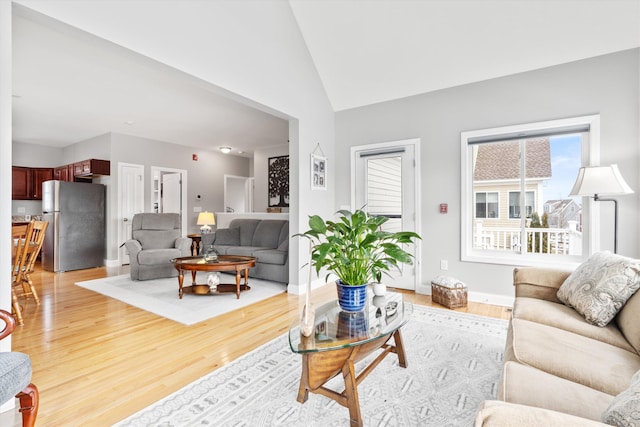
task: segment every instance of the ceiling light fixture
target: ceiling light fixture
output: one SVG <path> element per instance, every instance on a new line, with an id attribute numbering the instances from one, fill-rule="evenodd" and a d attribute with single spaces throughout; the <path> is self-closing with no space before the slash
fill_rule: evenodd
<path id="1" fill-rule="evenodd" d="M 226 154 L 232 151 L 232 148 L 230 147 L 219 147 L 220 151 L 225 154 Z"/>

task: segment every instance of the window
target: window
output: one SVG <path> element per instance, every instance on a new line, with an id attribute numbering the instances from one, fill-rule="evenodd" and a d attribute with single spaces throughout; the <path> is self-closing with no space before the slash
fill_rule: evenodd
<path id="1" fill-rule="evenodd" d="M 498 192 L 476 192 L 476 200 L 475 204 L 476 208 L 475 218 L 497 218 L 499 213 L 498 206 Z"/>
<path id="2" fill-rule="evenodd" d="M 461 199 L 462 213 L 462 260 L 467 261 L 528 265 L 579 262 L 595 249 L 597 232 L 595 222 L 590 220 L 592 208 L 588 202 L 583 209 L 583 197 L 568 197 L 581 165 L 597 164 L 599 157 L 599 115 L 558 120 L 461 133 L 462 154 Z"/>
<path id="3" fill-rule="evenodd" d="M 509 219 L 517 219 L 521 218 L 521 210 L 520 191 L 515 191 L 509 192 Z M 525 194 L 525 206 L 526 218 L 531 218 L 532 214 L 535 210 L 535 193 L 532 191 L 527 191 Z"/>

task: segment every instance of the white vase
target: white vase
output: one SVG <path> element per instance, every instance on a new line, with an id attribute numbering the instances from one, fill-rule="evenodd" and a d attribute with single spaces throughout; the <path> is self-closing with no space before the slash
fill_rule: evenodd
<path id="1" fill-rule="evenodd" d="M 382 283 L 374 283 L 373 286 L 372 285 L 374 295 L 378 296 L 382 296 L 385 295 L 386 291 L 386 285 L 385 285 Z"/>

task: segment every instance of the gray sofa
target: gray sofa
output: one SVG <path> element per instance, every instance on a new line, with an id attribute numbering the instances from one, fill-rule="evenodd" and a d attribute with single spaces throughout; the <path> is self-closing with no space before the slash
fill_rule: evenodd
<path id="1" fill-rule="evenodd" d="M 476 426 L 562 426 L 619 425 L 638 425 L 640 418 L 640 378 L 640 359 L 640 292 L 635 292 L 639 283 L 640 264 L 629 260 L 622 273 L 611 279 L 611 271 L 615 266 L 612 256 L 607 255 L 606 263 L 588 270 L 589 259 L 569 277 L 571 272 L 546 268 L 516 268 L 514 272 L 515 302 L 506 345 L 505 360 L 497 401 L 487 401 L 481 407 L 476 420 Z M 598 309 L 598 299 L 603 305 L 612 307 L 607 315 L 616 317 L 606 323 L 591 319 L 591 313 Z M 579 285 L 574 288 L 576 309 L 566 301 L 572 295 L 560 289 L 570 280 Z M 605 281 L 629 284 L 619 285 L 627 294 L 622 297 L 601 285 Z M 586 278 L 578 282 L 581 270 Z M 593 300 L 583 294 L 594 295 Z M 630 292 L 632 297 L 623 302 Z"/>
<path id="2" fill-rule="evenodd" d="M 158 278 L 177 276 L 177 271 L 171 261 L 178 257 L 191 256 L 191 238 L 181 237 L 181 227 L 179 214 L 173 213 L 143 213 L 134 215 L 132 222 L 132 239 L 124 243 L 129 254 L 130 262 L 130 275 L 133 280 L 148 280 Z"/>
<path id="3" fill-rule="evenodd" d="M 202 252 L 211 244 L 220 255 L 240 255 L 257 257 L 255 268 L 249 270 L 250 277 L 285 283 L 289 282 L 289 259 L 288 255 L 289 243 L 289 220 L 277 220 L 243 219 L 239 218 L 231 221 L 228 228 L 217 230 L 213 233 L 202 235 Z"/>

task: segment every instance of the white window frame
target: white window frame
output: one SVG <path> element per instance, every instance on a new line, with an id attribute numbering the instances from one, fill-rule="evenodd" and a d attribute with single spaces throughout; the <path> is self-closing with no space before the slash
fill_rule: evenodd
<path id="1" fill-rule="evenodd" d="M 481 138 L 499 138 L 513 135 L 514 139 L 520 134 L 528 134 L 538 131 L 561 132 L 566 129 L 574 127 L 589 126 L 589 138 L 582 138 L 582 166 L 600 165 L 600 114 L 585 116 L 470 131 L 461 132 L 461 261 L 509 265 L 532 266 L 542 265 L 567 267 L 576 266 L 583 261 L 592 253 L 596 252 L 600 246 L 599 231 L 599 206 L 590 198 L 584 197 L 582 201 L 583 211 L 583 247 L 581 256 L 562 255 L 532 254 L 516 252 L 488 250 L 479 248 L 474 248 L 472 227 L 475 220 L 475 195 L 473 188 L 472 157 L 469 150 L 470 140 Z"/>

